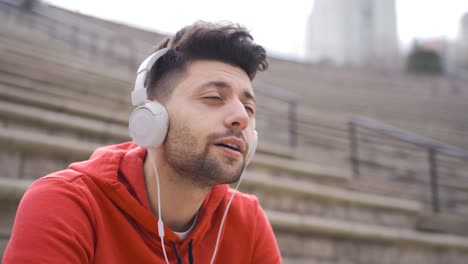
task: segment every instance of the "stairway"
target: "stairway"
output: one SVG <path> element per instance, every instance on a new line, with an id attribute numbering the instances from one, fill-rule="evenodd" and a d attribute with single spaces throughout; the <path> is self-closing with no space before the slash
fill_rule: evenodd
<path id="1" fill-rule="evenodd" d="M 313 109 L 313 103 L 305 101 L 299 110 L 298 119 L 304 122 L 298 127 L 299 139 L 297 148 L 286 144 L 287 130 L 275 129 L 270 121 L 258 122 L 261 138 L 256 156 L 245 172 L 240 189 L 257 196 L 273 226 L 285 264 L 314 263 L 342 264 L 381 263 L 464 263 L 468 257 L 468 237 L 465 219 L 454 215 L 433 215 L 422 197 L 426 192 L 425 185 L 408 183 L 408 177 L 397 177 L 383 160 L 391 159 L 399 170 L 425 167 L 415 160 L 423 160 L 425 155 L 410 147 L 408 156 L 402 156 L 397 143 L 380 136 L 372 139 L 387 142 L 390 147 L 384 150 L 373 145 L 361 152 L 367 163 L 371 165 L 358 177 L 352 176 L 349 164 L 349 144 L 347 138 L 346 114 Z M 110 67 L 104 62 L 94 61 L 78 50 L 71 52 L 69 47 L 20 25 L 9 24 L 8 28 L 0 25 L 0 166 L 2 170 L 0 181 L 0 256 L 8 242 L 16 208 L 22 195 L 32 181 L 53 171 L 65 168 L 70 162 L 86 159 L 95 148 L 128 140 L 127 121 L 132 108 L 129 97 L 135 73 L 120 67 Z M 264 105 L 277 105 L 276 101 L 260 95 L 258 104 Z M 459 173 L 456 181 L 459 186 L 464 173 Z M 451 230 L 437 228 L 441 225 L 452 226 Z M 447 165 L 463 166 L 445 159 Z M 260 118 L 271 118 L 267 112 Z M 383 157 L 383 151 L 390 154 Z"/>

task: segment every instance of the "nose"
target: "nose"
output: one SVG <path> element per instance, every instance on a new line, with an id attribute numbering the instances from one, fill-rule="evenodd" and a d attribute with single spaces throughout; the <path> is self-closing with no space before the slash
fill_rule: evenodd
<path id="1" fill-rule="evenodd" d="M 237 132 L 241 132 L 247 128 L 249 123 L 250 118 L 245 107 L 240 101 L 233 102 L 229 110 L 229 114 L 227 115 L 225 119 L 225 123 L 226 127 L 228 127 Z"/>

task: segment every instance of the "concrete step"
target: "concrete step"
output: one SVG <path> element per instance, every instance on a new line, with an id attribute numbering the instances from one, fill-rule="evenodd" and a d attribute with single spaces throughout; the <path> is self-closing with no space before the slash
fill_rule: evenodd
<path id="1" fill-rule="evenodd" d="M 276 230 L 286 230 L 292 232 L 300 232 L 305 235 L 307 234 L 314 235 L 331 235 L 351 237 L 357 239 L 391 242 L 403 242 L 439 248 L 442 247 L 460 249 L 464 251 L 468 251 L 468 239 L 464 237 L 446 234 L 442 234 L 426 233 L 404 228 L 384 227 L 376 225 L 372 225 L 355 223 L 351 223 L 339 220 L 328 218 L 321 218 L 313 216 L 279 212 L 277 211 L 266 210 L 269 219 Z"/>
<path id="2" fill-rule="evenodd" d="M 125 141 L 129 139 L 127 126 L 113 122 L 97 120 L 95 119 L 71 115 L 64 113 L 43 109 L 32 106 L 12 103 L 4 101 L 0 101 L 0 115 L 4 121 L 9 120 L 9 124 L 16 123 L 24 123 L 34 127 L 42 127 L 46 129 L 50 129 L 56 131 L 63 131 L 74 132 L 78 134 L 82 134 L 93 135 L 100 138 L 106 138 Z"/>
<path id="3" fill-rule="evenodd" d="M 343 188 L 328 186 L 308 181 L 302 181 L 284 178 L 280 178 L 248 169 L 246 174 L 242 182 L 240 189 L 248 193 L 252 193 L 256 195 L 265 209 L 270 210 L 301 215 L 314 216 L 325 218 L 338 219 L 352 223 L 362 223 L 386 226 L 392 226 L 410 228 L 414 228 L 417 214 L 421 212 L 423 207 L 419 202 L 413 200 L 394 198 L 390 196 L 385 196 L 358 191 L 348 190 Z"/>
<path id="4" fill-rule="evenodd" d="M 45 96 L 49 95 L 66 100 L 72 99 L 76 101 L 99 106 L 104 107 L 110 110 L 118 110 L 124 108 L 131 109 L 129 96 L 124 96 L 129 94 L 129 93 L 118 95 L 118 93 L 107 93 L 106 97 L 91 89 L 85 90 L 84 89 L 76 90 L 70 87 L 58 86 L 54 84 L 35 79 L 27 76 L 17 75 L 14 73 L 4 72 L 0 70 L 0 83 L 10 86 L 15 87 L 15 89 L 27 91 L 33 91 L 44 95 Z"/>
<path id="5" fill-rule="evenodd" d="M 330 218 L 324 218 L 272 211 L 267 210 L 267 214 L 277 235 L 277 239 L 286 263 L 381 263 L 385 264 L 402 263 L 406 264 L 421 263 L 464 263 L 468 256 L 468 238 L 457 235 L 426 233 L 405 228 L 385 227 L 374 225 L 347 222 Z"/>
<path id="6" fill-rule="evenodd" d="M 101 146 L 116 143 L 107 138 L 85 136 L 75 133 L 68 133 L 60 131 L 49 130 L 45 128 L 40 129 L 28 127 L 24 125 L 8 125 L 7 129 L 4 127 L 0 128 L 0 165 L 4 168 L 3 173 L 3 177 L 35 179 L 55 171 L 64 169 L 71 163 L 77 161 L 87 159 L 94 150 Z"/>
<path id="7" fill-rule="evenodd" d="M 421 202 L 426 210 L 432 210 L 433 200 L 431 186 L 429 181 L 412 182 L 393 180 L 383 180 L 376 177 L 367 176 L 358 178 L 349 183 L 349 188 L 358 191 L 363 191 L 380 195 L 390 195 L 401 198 L 415 200 Z M 445 214 L 446 213 L 454 214 L 462 216 L 468 216 L 468 193 L 464 182 L 460 182 L 459 186 L 449 186 L 445 183 L 440 184 L 438 188 L 438 199 L 441 212 Z"/>
<path id="8" fill-rule="evenodd" d="M 107 68 L 112 65 L 107 62 L 95 61 L 98 56 L 90 57 L 89 52 L 83 50 L 79 48 L 71 48 L 60 41 L 50 38 L 32 30 L 21 27 L 7 27 L 9 26 L 0 28 L 0 37 L 1 35 L 0 45 L 11 50 L 17 50 L 43 58 L 55 61 L 60 63 L 60 58 L 68 58 L 68 61 L 76 67 L 80 67 L 86 69 L 86 66 L 93 65 L 93 69 L 98 72 L 105 74 L 108 72 Z M 114 71 L 121 73 L 119 74 L 133 75 L 133 71 L 129 70 L 128 66 L 123 67 L 119 65 L 113 65 Z"/>
<path id="9" fill-rule="evenodd" d="M 62 48 L 60 42 L 56 42 L 46 39 L 42 39 L 33 32 L 29 32 L 21 36 L 17 36 L 19 32 L 8 30 L 2 27 L 0 31 L 1 40 L 0 41 L 0 50 L 5 53 L 34 59 L 34 61 L 48 62 L 50 64 L 57 65 L 81 72 L 89 79 L 95 78 L 101 76 L 114 82 L 114 80 L 125 82 L 134 78 L 135 72 L 127 69 L 121 69 L 116 65 L 103 65 L 96 62 L 89 58 L 83 58 L 79 52 Z"/>
<path id="10" fill-rule="evenodd" d="M 57 86 L 72 88 L 83 91 L 90 90 L 94 93 L 98 93 L 105 97 L 114 97 L 123 94 L 130 94 L 132 87 L 130 80 L 120 80 L 117 78 L 111 78 L 103 76 L 91 71 L 85 71 L 75 68 L 70 64 L 59 64 L 46 60 L 44 60 L 15 52 L 5 52 L 0 49 L 1 58 L 0 62 L 1 70 L 8 73 L 15 73 L 16 75 L 29 76 L 34 79 L 39 80 L 43 82 L 55 84 Z"/>
<path id="11" fill-rule="evenodd" d="M 426 233 L 402 227 L 386 226 L 357 222 L 344 221 L 333 217 L 320 217 L 312 215 L 300 214 L 266 209 L 266 213 L 275 231 L 282 254 L 285 263 L 323 263 L 327 261 L 335 263 L 379 263 L 388 264 L 397 262 L 405 264 L 420 263 L 460 263 L 468 257 L 468 238 L 451 234 Z M 7 211 L 5 205 L 10 204 L 17 205 L 21 196 L 29 185 L 31 181 L 22 181 L 0 178 L 0 194 L 2 215 L 8 212 L 8 217 L 3 219 L 0 237 L 2 244 L 1 252 L 3 252 L 9 237 L 13 216 L 11 211 Z"/>
<path id="12" fill-rule="evenodd" d="M 50 54 L 51 57 L 61 54 L 66 56 L 73 54 L 73 59 L 75 64 L 84 64 L 95 63 L 94 68 L 104 68 L 111 65 L 113 69 L 121 71 L 124 73 L 134 72 L 129 69 L 129 65 L 115 62 L 121 60 L 124 54 L 128 53 L 128 49 L 119 45 L 113 45 L 112 52 L 108 47 L 109 43 L 101 43 L 97 41 L 92 42 L 96 49 L 94 54 L 89 49 L 91 44 L 90 39 L 82 39 L 81 35 L 70 32 L 59 32 L 54 38 L 44 33 L 20 24 L 11 21 L 0 28 L 0 35 L 6 36 L 1 38 L 17 42 L 21 45 L 30 45 L 32 50 L 36 50 L 38 53 L 46 55 Z M 63 40 L 63 38 L 70 38 L 71 33 L 75 35 L 77 41 L 85 41 L 89 46 L 77 46 Z M 150 46 L 147 46 L 145 51 L 137 51 L 142 60 L 150 50 Z M 129 59 L 125 57 L 125 62 Z"/>
<path id="13" fill-rule="evenodd" d="M 41 54 L 45 56 L 57 57 L 59 55 L 63 55 L 70 54 L 72 50 L 68 47 L 57 41 L 38 33 L 33 30 L 17 25 L 19 24 L 8 23 L 0 28 L 1 45 L 8 46 L 12 48 L 17 48 L 26 52 L 33 52 Z M 77 63 L 82 62 L 89 64 L 90 58 L 81 50 L 76 50 L 72 53 Z M 27 48 L 30 50 L 23 50 Z"/>
<path id="14" fill-rule="evenodd" d="M 279 178 L 288 178 L 298 180 L 312 181 L 319 182 L 324 184 L 341 186 L 349 181 L 351 176 L 350 176 L 349 172 L 325 166 L 315 163 L 298 159 L 291 159 L 262 154 L 260 150 L 255 156 L 255 163 L 251 164 L 249 168 L 256 171 L 270 174 Z"/>
<path id="15" fill-rule="evenodd" d="M 126 124 L 128 123 L 128 118 L 131 112 L 132 111 L 126 109 L 110 110 L 107 109 L 98 105 L 80 102 L 76 101 L 71 98 L 63 99 L 65 98 L 49 95 L 45 95 L 40 92 L 24 90 L 0 83 L 0 98 L 6 101 L 27 104 L 33 106 L 74 115 L 89 117 L 99 120 L 105 120 L 117 123 Z"/>
<path id="16" fill-rule="evenodd" d="M 32 182 L 31 180 L 23 180 L 4 178 L 3 174 L 0 178 L 0 242 L 0 260 L 6 247 L 11 233 L 11 229 L 13 225 L 14 218 L 16 214 L 16 209 L 19 203 L 21 198 L 26 190 Z"/>

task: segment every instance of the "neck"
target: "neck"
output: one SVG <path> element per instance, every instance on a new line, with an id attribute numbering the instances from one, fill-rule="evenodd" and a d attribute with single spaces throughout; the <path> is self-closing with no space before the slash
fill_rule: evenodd
<path id="1" fill-rule="evenodd" d="M 171 168 L 166 163 L 160 149 L 152 150 L 147 150 L 152 152 L 155 159 L 158 172 L 161 193 L 160 197 L 162 221 L 172 230 L 178 232 L 183 232 L 189 229 L 194 220 L 196 214 L 200 208 L 204 199 L 211 188 L 203 188 L 194 184 L 184 176 L 179 175 Z M 158 207 L 157 184 L 153 164 L 150 160 L 151 156 L 147 154 L 144 164 L 144 170 L 147 192 L 150 205 L 153 215 L 158 216 Z"/>

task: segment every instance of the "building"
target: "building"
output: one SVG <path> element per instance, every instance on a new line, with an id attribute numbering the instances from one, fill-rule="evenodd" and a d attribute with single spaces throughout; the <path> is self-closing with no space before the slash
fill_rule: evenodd
<path id="1" fill-rule="evenodd" d="M 454 58 L 457 68 L 461 68 L 464 70 L 468 70 L 468 13 L 465 13 L 461 19 L 460 22 L 460 26 L 458 35 L 457 39 L 455 43 L 455 58 Z"/>
<path id="2" fill-rule="evenodd" d="M 382 68 L 394 68 L 398 67 L 398 45 L 396 23 L 396 19 L 395 0 L 389 0 L 375 1 L 371 0 L 316 0 L 309 21 L 307 36 L 306 51 L 306 57 L 309 61 L 337 65 L 362 66 L 368 66 Z"/>

